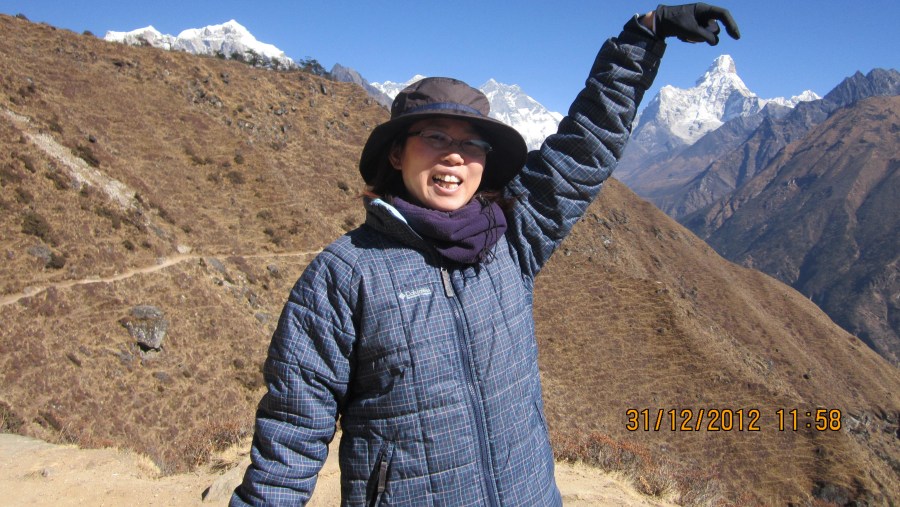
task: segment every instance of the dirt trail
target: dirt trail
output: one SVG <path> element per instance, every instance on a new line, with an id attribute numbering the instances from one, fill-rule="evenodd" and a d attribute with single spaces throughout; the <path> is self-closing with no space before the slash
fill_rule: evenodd
<path id="1" fill-rule="evenodd" d="M 106 277 L 92 277 L 76 280 L 68 280 L 54 283 L 43 286 L 28 286 L 21 293 L 8 295 L 0 296 L 0 307 L 16 303 L 22 299 L 36 295 L 51 288 L 60 289 L 65 289 L 80 285 L 99 283 L 111 283 L 130 278 L 137 275 L 153 273 L 182 262 L 189 261 L 195 261 L 205 257 L 219 257 L 215 255 L 184 254 L 180 254 L 169 257 L 159 258 L 157 264 L 128 270 L 122 273 Z M 265 258 L 307 256 L 318 254 L 321 250 L 311 251 L 238 255 L 247 258 Z M 236 256 L 235 254 L 229 254 L 226 256 Z"/>
<path id="2" fill-rule="evenodd" d="M 209 505 L 227 505 L 231 493 L 241 479 L 246 463 L 246 458 L 237 466 L 225 472 L 206 470 L 185 474 L 163 477 L 149 459 L 132 453 L 113 449 L 86 450 L 71 446 L 60 446 L 17 435 L 0 434 L 0 488 L 3 506 L 31 506 L 35 505 L 158 506 L 171 507 Z M 567 507 L 608 506 L 671 506 L 675 504 L 640 495 L 618 478 L 587 466 L 557 463 L 556 471 L 557 481 Z M 336 455 L 333 451 L 321 472 L 315 492 L 308 507 L 337 506 L 340 502 L 339 474 Z"/>

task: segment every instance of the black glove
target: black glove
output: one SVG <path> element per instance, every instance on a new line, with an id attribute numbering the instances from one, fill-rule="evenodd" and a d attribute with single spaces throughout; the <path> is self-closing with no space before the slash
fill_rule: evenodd
<path id="1" fill-rule="evenodd" d="M 727 33 L 734 39 L 740 39 L 739 28 L 727 9 L 702 3 L 696 3 L 687 5 L 671 6 L 659 5 L 655 11 L 655 30 L 657 35 L 662 38 L 674 36 L 683 41 L 690 42 L 706 42 L 713 46 L 718 45 L 720 28 L 717 21 L 721 21 L 725 26 Z"/>

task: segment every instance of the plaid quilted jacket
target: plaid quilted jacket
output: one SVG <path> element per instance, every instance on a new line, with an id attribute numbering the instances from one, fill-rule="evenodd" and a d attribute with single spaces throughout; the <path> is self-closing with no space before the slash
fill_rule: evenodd
<path id="1" fill-rule="evenodd" d="M 600 51 L 586 83 L 554 136 L 528 155 L 526 166 L 504 191 L 514 202 L 506 235 L 495 246 L 490 261 L 475 265 L 456 265 L 441 257 L 407 225 L 397 211 L 381 200 L 367 202 L 367 223 L 337 240 L 311 262 L 291 292 L 271 344 L 264 374 L 269 388 L 259 406 L 250 467 L 231 504 L 303 505 L 311 494 L 339 416 L 342 433 L 339 452 L 343 505 L 464 506 L 552 506 L 561 504 L 543 409 L 532 310 L 533 279 L 600 190 L 624 148 L 637 105 L 655 76 L 664 46 L 631 21 L 619 37 L 608 40 Z"/>

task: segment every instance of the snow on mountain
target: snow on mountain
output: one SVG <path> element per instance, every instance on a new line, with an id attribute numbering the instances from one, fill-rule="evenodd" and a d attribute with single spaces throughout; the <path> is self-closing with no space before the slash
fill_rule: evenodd
<path id="1" fill-rule="evenodd" d="M 617 170 L 621 179 L 627 182 L 633 171 L 639 171 L 649 160 L 691 145 L 705 135 L 717 129 L 727 121 L 737 117 L 747 117 L 759 113 L 767 103 L 772 102 L 792 108 L 801 101 L 815 100 L 819 98 L 814 92 L 808 91 L 790 98 L 763 99 L 748 89 L 737 73 L 735 62 L 730 55 L 720 55 L 690 89 L 682 89 L 669 85 L 662 87 L 657 95 L 649 102 L 636 123 L 633 136 Z"/>
<path id="2" fill-rule="evenodd" d="M 626 158 L 639 159 L 691 144 L 732 118 L 756 114 L 769 102 L 793 108 L 799 102 L 820 99 L 815 93 L 808 91 L 790 98 L 762 99 L 748 89 L 737 73 L 734 60 L 727 54 L 717 58 L 693 88 L 685 89 L 665 85 L 648 105 L 636 123 L 630 149 L 626 151 Z M 148 45 L 168 50 L 178 50 L 198 54 L 238 58 L 255 65 L 294 68 L 297 64 L 274 45 L 259 42 L 244 26 L 233 20 L 222 24 L 184 30 L 177 36 L 162 34 L 152 26 L 127 32 L 108 31 L 105 40 L 134 45 Z M 516 128 L 523 135 L 530 149 L 539 147 L 545 137 L 555 132 L 563 114 L 548 110 L 517 86 L 503 84 L 491 79 L 480 87 L 491 103 L 491 116 Z M 424 77 L 418 74 L 406 82 L 369 83 L 392 99 L 406 86 Z M 630 162 L 624 159 L 619 168 L 628 174 Z"/>
<path id="3" fill-rule="evenodd" d="M 409 85 L 426 77 L 422 75 L 417 74 L 407 81 L 402 83 L 387 81 L 380 83 L 371 83 L 371 85 L 382 92 L 393 100 L 399 92 Z"/>
<path id="4" fill-rule="evenodd" d="M 737 73 L 735 62 L 730 55 L 721 55 L 715 59 L 704 75 L 699 78 L 693 88 L 681 89 L 669 85 L 662 88 L 657 96 L 650 103 L 641 118 L 641 123 L 654 122 L 663 126 L 686 144 L 690 145 L 708 132 L 716 129 L 728 120 L 740 116 L 747 116 L 757 113 L 769 102 L 791 107 L 804 100 L 816 100 L 820 98 L 813 91 L 806 91 L 802 94 L 791 98 L 762 99 L 749 90 Z"/>
<path id="5" fill-rule="evenodd" d="M 503 84 L 491 79 L 479 88 L 489 100 L 490 106 L 490 116 L 501 121 L 514 128 L 523 136 L 529 149 L 537 149 L 547 136 L 556 132 L 559 123 L 563 116 L 559 113 L 550 111 L 534 99 L 523 92 L 519 86 Z M 372 83 L 372 86 L 378 89 L 393 99 L 405 87 L 425 77 L 417 75 L 405 83 L 397 83 L 389 81 L 382 83 Z"/>
<path id="6" fill-rule="evenodd" d="M 652 122 L 670 133 L 686 145 L 692 144 L 702 136 L 718 128 L 725 122 L 735 117 L 752 115 L 758 112 L 769 102 L 791 107 L 804 100 L 815 100 L 819 98 L 814 92 L 807 91 L 802 94 L 791 98 L 762 99 L 749 90 L 737 73 L 735 62 L 730 55 L 722 55 L 715 59 L 704 75 L 699 78 L 693 88 L 681 89 L 670 85 L 664 86 L 642 114 L 641 123 L 646 125 Z M 641 134 L 636 128 L 636 137 Z"/>
<path id="7" fill-rule="evenodd" d="M 148 45 L 167 50 L 178 50 L 200 55 L 223 56 L 227 58 L 238 58 L 256 65 L 294 68 L 295 62 L 274 45 L 260 42 L 243 26 L 233 19 L 223 24 L 184 30 L 178 36 L 164 35 L 151 26 L 127 32 L 107 31 L 104 40 L 132 45 Z"/>
<path id="8" fill-rule="evenodd" d="M 145 28 L 141 28 L 128 32 L 108 31 L 104 37 L 106 41 L 122 43 L 135 46 L 142 45 L 147 45 L 167 50 L 171 50 L 176 37 L 162 34 L 151 25 Z"/>
<path id="9" fill-rule="evenodd" d="M 781 97 L 770 99 L 761 99 L 761 107 L 770 102 L 772 102 L 782 106 L 793 108 L 801 102 L 807 102 L 821 99 L 822 97 L 810 90 L 807 90 L 802 93 L 788 99 Z"/>
<path id="10" fill-rule="evenodd" d="M 524 93 L 518 85 L 506 85 L 491 79 L 479 88 L 486 95 L 491 105 L 491 111 L 490 116 L 501 121 L 515 128 L 524 138 L 529 149 L 538 149 L 546 137 L 556 132 L 563 115 L 557 112 L 550 111 L 531 97 Z"/>

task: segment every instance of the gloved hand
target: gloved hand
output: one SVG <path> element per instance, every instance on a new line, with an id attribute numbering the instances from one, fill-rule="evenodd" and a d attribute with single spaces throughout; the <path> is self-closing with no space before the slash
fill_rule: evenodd
<path id="1" fill-rule="evenodd" d="M 687 5 L 671 6 L 659 5 L 655 11 L 655 29 L 657 36 L 664 38 L 674 36 L 685 42 L 706 42 L 713 46 L 718 45 L 720 28 L 717 21 L 721 21 L 725 26 L 727 33 L 734 39 L 740 39 L 740 31 L 735 21 L 727 9 L 702 3 L 696 3 Z"/>

